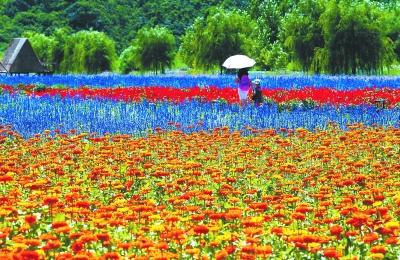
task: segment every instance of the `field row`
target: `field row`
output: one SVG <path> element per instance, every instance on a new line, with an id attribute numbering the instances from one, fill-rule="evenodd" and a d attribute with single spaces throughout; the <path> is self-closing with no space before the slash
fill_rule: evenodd
<path id="1" fill-rule="evenodd" d="M 239 100 L 236 88 L 201 87 L 197 87 L 181 89 L 173 87 L 155 87 L 151 86 L 145 87 L 92 88 L 88 87 L 76 88 L 45 88 L 41 89 L 34 85 L 22 87 L 25 94 L 38 97 L 47 96 L 51 97 L 55 96 L 63 98 L 78 97 L 84 99 L 101 99 L 130 102 L 137 102 L 144 99 L 150 102 L 166 101 L 177 102 L 189 101 L 195 99 L 207 102 L 213 102 L 218 101 L 230 103 L 239 103 Z M 391 107 L 400 106 L 400 89 L 386 88 L 382 89 L 374 88 L 369 88 L 350 90 L 337 90 L 330 88 L 324 88 L 307 87 L 300 89 L 266 89 L 262 90 L 266 104 L 272 102 L 279 103 L 301 102 L 303 101 L 312 102 L 316 105 L 332 105 L 336 106 L 363 105 L 375 105 L 378 100 L 385 100 L 385 107 Z M 15 90 L 9 86 L 2 87 L 12 93 Z"/>
<path id="2" fill-rule="evenodd" d="M 248 132 L 245 128 L 249 126 L 260 129 L 289 129 L 293 130 L 300 127 L 312 130 L 317 129 L 325 129 L 332 123 L 337 125 L 345 130 L 349 124 L 362 123 L 370 126 L 374 125 L 399 127 L 400 108 L 382 109 L 371 106 L 316 106 L 312 103 L 304 102 L 285 104 L 268 104 L 258 107 L 251 105 L 241 107 L 236 104 L 228 104 L 224 102 L 204 102 L 197 100 L 188 101 L 180 103 L 162 102 L 149 102 L 145 100 L 138 102 L 116 102 L 111 100 L 85 99 L 78 97 L 63 99 L 59 97 L 35 97 L 23 95 L 6 95 L 0 95 L 0 125 L 10 125 L 24 137 L 28 137 L 46 130 L 66 132 L 73 129 L 83 132 L 98 134 L 115 133 L 145 135 L 158 127 L 167 130 L 174 130 L 179 129 L 187 133 L 195 132 L 203 130 L 208 131 L 218 127 L 227 127 L 231 130 Z"/>
<path id="3" fill-rule="evenodd" d="M 67 86 L 72 87 L 93 86 L 102 88 L 136 86 L 136 87 L 155 86 L 182 88 L 213 86 L 220 88 L 228 88 L 235 87 L 234 79 L 236 74 L 227 75 L 222 75 L 140 75 L 64 75 L 42 76 L 18 76 L 6 77 L 0 76 L 0 84 L 11 85 L 15 86 L 19 84 L 28 85 L 32 84 L 50 86 Z M 326 87 L 338 90 L 350 90 L 362 88 L 370 88 L 374 87 L 381 88 L 389 87 L 394 88 L 400 88 L 400 77 L 370 76 L 350 76 L 304 75 L 279 75 L 267 76 L 260 73 L 250 71 L 250 77 L 252 80 L 257 79 L 261 80 L 261 86 L 266 89 L 275 88 L 291 89 L 307 87 L 307 86 Z"/>
<path id="4" fill-rule="evenodd" d="M 245 259 L 270 257 L 274 259 L 336 258 L 340 256 L 381 259 L 399 259 L 400 203 L 400 130 L 393 128 L 368 128 L 361 125 L 352 125 L 347 132 L 332 126 L 328 129 L 313 132 L 303 129 L 281 134 L 273 130 L 247 129 L 253 134 L 245 136 L 222 128 L 189 134 L 178 131 L 160 131 L 143 138 L 121 135 L 94 136 L 89 134 L 62 134 L 51 137 L 48 132 L 24 140 L 8 128 L 1 128 L 2 141 L 0 145 L 0 257 L 51 258 L 62 259 L 87 256 L 114 259 L 122 257 L 162 259 L 181 258 L 225 259 L 229 256 Z"/>

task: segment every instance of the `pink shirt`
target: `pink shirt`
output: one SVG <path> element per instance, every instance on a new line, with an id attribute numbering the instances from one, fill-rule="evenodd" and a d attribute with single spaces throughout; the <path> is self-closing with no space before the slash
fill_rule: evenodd
<path id="1" fill-rule="evenodd" d="M 239 89 L 243 91 L 247 91 L 249 90 L 251 86 L 251 82 L 248 76 L 249 75 L 243 75 L 240 80 L 239 85 Z"/>

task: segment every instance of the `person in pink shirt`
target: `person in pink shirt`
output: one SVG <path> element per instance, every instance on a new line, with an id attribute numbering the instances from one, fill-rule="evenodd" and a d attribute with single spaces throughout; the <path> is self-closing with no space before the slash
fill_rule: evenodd
<path id="1" fill-rule="evenodd" d="M 235 81 L 238 85 L 238 92 L 240 104 L 242 105 L 248 102 L 248 95 L 252 85 L 252 83 L 249 77 L 248 72 L 248 68 L 243 68 L 238 70 L 237 77 L 235 80 Z"/>

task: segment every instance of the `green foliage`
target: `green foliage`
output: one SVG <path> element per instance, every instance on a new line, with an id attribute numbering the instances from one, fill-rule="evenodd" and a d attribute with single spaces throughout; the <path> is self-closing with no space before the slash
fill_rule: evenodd
<path id="1" fill-rule="evenodd" d="M 139 63 L 141 63 L 137 60 L 137 56 L 136 54 L 138 53 L 134 46 L 130 46 L 124 50 L 121 54 L 119 58 L 119 71 L 122 73 L 126 74 L 132 71 L 136 70 L 140 67 Z"/>
<path id="2" fill-rule="evenodd" d="M 154 0 L 76 0 L 49 1 L 45 0 L 1 0 L 0 9 L 0 58 L 13 37 L 25 36 L 29 37 L 41 60 L 52 65 L 52 69 L 56 72 L 95 73 L 116 68 L 116 63 L 120 63 L 119 70 L 125 73 L 140 69 L 155 69 L 153 65 L 141 63 L 142 59 L 138 47 L 132 46 L 132 40 L 136 39 L 141 28 L 153 28 L 157 26 L 167 28 L 174 36 L 180 49 L 176 65 L 171 61 L 161 67 L 174 66 L 189 67 L 191 71 L 202 72 L 218 68 L 226 57 L 239 53 L 246 54 L 256 59 L 256 66 L 261 69 L 279 70 L 283 69 L 330 73 L 384 73 L 396 73 L 391 66 L 400 62 L 400 7 L 398 1 L 390 0 L 214 0 L 207 1 L 191 0 L 184 1 Z M 78 31 L 99 31 L 110 37 L 113 41 L 101 41 L 97 43 L 73 43 Z M 117 62 L 114 49 L 121 53 Z"/>
<path id="3" fill-rule="evenodd" d="M 117 50 L 121 52 L 130 45 L 132 39 L 134 39 L 139 29 L 145 26 L 151 27 L 162 26 L 167 28 L 172 31 L 175 36 L 179 37 L 184 34 L 186 28 L 192 24 L 196 17 L 205 15 L 210 7 L 222 5 L 227 8 L 246 8 L 248 4 L 246 0 L 211 0 L 207 1 L 191 0 L 181 0 L 177 1 L 163 0 L 117 0 L 79 0 L 75 1 L 67 0 L 58 1 L 40 0 L 1 0 L 0 9 L 0 21 L 2 25 L 11 28 L 0 28 L 0 37 L 3 37 L 7 43 L 14 37 L 20 37 L 23 31 L 31 31 L 51 35 L 58 28 L 70 27 L 73 33 L 82 30 L 89 30 L 102 31 L 112 38 L 116 43 Z M 3 24 L 1 16 L 7 16 L 8 21 Z"/>
<path id="4" fill-rule="evenodd" d="M 373 6 L 366 3 L 355 2 L 343 0 L 338 3 L 335 1 L 331 1 L 321 19 L 325 41 L 325 45 L 328 51 L 328 70 L 333 73 L 340 73 L 355 74 L 359 72 L 375 73 L 379 67 L 381 67 L 385 51 L 384 35 L 380 28 L 379 20 L 379 16 Z"/>
<path id="5" fill-rule="evenodd" d="M 310 70 L 316 50 L 324 46 L 324 40 L 322 34 L 322 29 L 318 22 L 319 18 L 323 11 L 324 6 L 323 6 L 322 2 L 313 0 L 301 0 L 294 10 L 284 18 L 282 28 L 281 35 L 282 41 L 287 49 L 290 51 L 291 56 L 299 61 L 303 71 L 307 71 Z"/>
<path id="6" fill-rule="evenodd" d="M 61 72 L 86 73 L 97 73 L 105 71 L 113 71 L 116 58 L 115 44 L 111 39 L 102 32 L 90 31 L 81 31 L 72 35 L 66 39 L 64 51 L 64 58 L 61 64 Z"/>
<path id="7" fill-rule="evenodd" d="M 210 69 L 216 66 L 222 69 L 222 62 L 228 57 L 235 54 L 248 54 L 252 52 L 252 48 L 255 44 L 252 35 L 256 30 L 256 25 L 247 14 L 239 11 L 226 11 L 221 8 L 216 8 L 210 12 L 206 19 L 198 18 L 192 27 L 188 29 L 182 40 L 180 53 L 187 64 L 194 68 L 201 68 Z"/>
<path id="8" fill-rule="evenodd" d="M 285 102 L 279 103 L 277 104 L 277 108 L 279 112 L 285 111 L 304 110 L 309 110 L 315 108 L 317 105 L 318 104 L 314 101 L 310 99 L 306 99 L 304 100 L 293 100 Z"/>
<path id="9" fill-rule="evenodd" d="M 260 54 L 258 57 L 259 62 L 263 64 L 266 69 L 271 70 L 281 70 L 286 68 L 288 61 L 288 55 L 283 49 L 280 43 L 278 42 L 277 42 L 273 44 L 268 48 L 264 48 L 262 49 Z"/>
<path id="10" fill-rule="evenodd" d="M 176 46 L 175 38 L 171 31 L 164 27 L 145 28 L 146 27 L 139 30 L 135 39 L 132 44 L 132 48 L 129 52 L 134 55 L 127 58 L 128 61 L 133 61 L 129 64 L 135 65 L 136 60 L 141 70 L 152 70 L 157 74 L 158 72 L 165 73 L 165 67 L 170 67 L 172 62 L 174 53 Z"/>

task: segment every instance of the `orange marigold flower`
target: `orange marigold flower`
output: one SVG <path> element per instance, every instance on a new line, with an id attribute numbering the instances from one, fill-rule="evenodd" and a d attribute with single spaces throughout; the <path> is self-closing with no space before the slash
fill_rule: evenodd
<path id="1" fill-rule="evenodd" d="M 259 255 L 266 255 L 271 254 L 273 250 L 272 247 L 273 246 L 267 245 L 265 246 L 257 246 L 255 249 L 255 253 Z"/>
<path id="2" fill-rule="evenodd" d="M 126 242 L 122 243 L 118 243 L 117 246 L 118 248 L 122 248 L 124 250 L 128 250 L 131 246 L 132 248 L 132 244 L 131 243 L 127 243 Z"/>
<path id="3" fill-rule="evenodd" d="M 388 244 L 394 245 L 398 243 L 398 241 L 397 237 L 393 236 L 394 237 L 390 237 L 385 240 L 385 243 Z"/>
<path id="4" fill-rule="evenodd" d="M 39 246 L 41 243 L 42 242 L 38 239 L 26 239 L 24 243 L 27 245 L 32 246 Z"/>
<path id="5" fill-rule="evenodd" d="M 377 233 L 373 232 L 373 233 L 368 234 L 364 236 L 363 241 L 365 243 L 371 243 L 379 239 L 379 237 Z"/>
<path id="6" fill-rule="evenodd" d="M 58 248 L 61 246 L 61 242 L 58 240 L 49 240 L 46 245 L 42 248 L 45 252 L 46 251 Z"/>
<path id="7" fill-rule="evenodd" d="M 52 228 L 55 229 L 66 226 L 68 226 L 68 224 L 64 221 L 56 221 L 58 222 L 53 222 L 52 224 Z"/>
<path id="8" fill-rule="evenodd" d="M 228 256 L 229 256 L 227 251 L 223 249 L 223 250 L 218 251 L 215 256 L 216 260 L 223 260 L 228 258 Z"/>
<path id="9" fill-rule="evenodd" d="M 163 250 L 167 250 L 169 247 L 167 243 L 165 242 L 161 242 L 157 244 L 154 246 L 158 249 Z"/>
<path id="10" fill-rule="evenodd" d="M 292 214 L 292 218 L 298 220 L 303 220 L 301 221 L 305 220 L 305 216 L 306 218 L 305 214 L 299 212 L 295 212 Z"/>
<path id="11" fill-rule="evenodd" d="M 325 248 L 323 253 L 325 257 L 330 258 L 332 258 L 339 259 L 339 258 L 341 255 L 336 249 L 332 247 L 327 247 L 329 248 Z"/>
<path id="12" fill-rule="evenodd" d="M 281 227 L 273 227 L 271 230 L 271 232 L 272 234 L 281 235 L 283 234 L 283 228 Z"/>
<path id="13" fill-rule="evenodd" d="M 120 257 L 118 253 L 114 252 L 107 252 L 109 253 L 105 253 L 101 258 L 101 259 L 108 260 L 108 259 L 112 260 L 116 260 L 120 259 Z"/>

